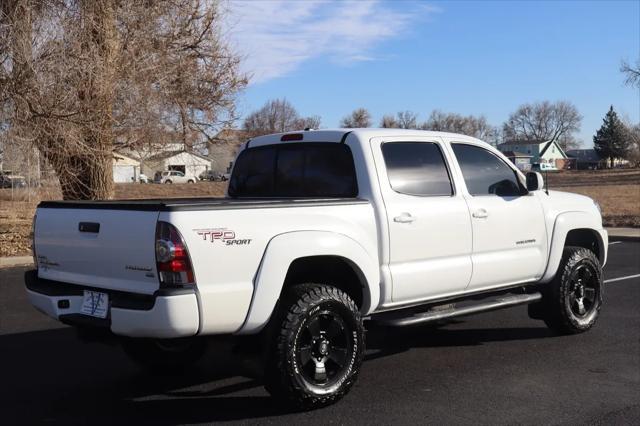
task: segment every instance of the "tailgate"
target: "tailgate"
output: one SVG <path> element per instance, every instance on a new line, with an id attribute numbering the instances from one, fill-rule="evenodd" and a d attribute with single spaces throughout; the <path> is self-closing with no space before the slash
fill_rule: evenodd
<path id="1" fill-rule="evenodd" d="M 155 259 L 155 233 L 158 211 L 142 211 L 109 209 L 65 208 L 46 208 L 38 207 L 35 234 L 35 248 L 38 261 L 38 274 L 40 278 L 113 290 L 150 294 L 159 288 Z"/>

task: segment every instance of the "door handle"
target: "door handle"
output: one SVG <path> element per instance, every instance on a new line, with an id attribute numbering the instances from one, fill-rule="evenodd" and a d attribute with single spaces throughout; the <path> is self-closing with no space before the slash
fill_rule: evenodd
<path id="1" fill-rule="evenodd" d="M 488 213 L 486 209 L 482 208 L 477 210 L 471 215 L 475 218 L 486 218 L 488 217 Z"/>
<path id="2" fill-rule="evenodd" d="M 399 216 L 394 217 L 394 222 L 401 223 L 409 223 L 413 222 L 417 219 L 408 213 L 403 213 Z"/>

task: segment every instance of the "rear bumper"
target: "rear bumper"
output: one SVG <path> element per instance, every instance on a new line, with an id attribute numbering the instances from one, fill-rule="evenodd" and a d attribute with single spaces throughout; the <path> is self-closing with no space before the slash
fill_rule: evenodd
<path id="1" fill-rule="evenodd" d="M 153 295 L 143 295 L 68 284 L 39 278 L 36 270 L 25 272 L 25 282 L 28 298 L 35 308 L 53 318 L 70 325 L 107 328 L 114 334 L 132 337 L 161 338 L 173 338 L 193 336 L 198 332 L 200 322 L 197 297 L 194 289 L 159 290 Z M 94 318 L 81 313 L 81 308 L 84 290 L 94 290 L 108 293 L 110 302 L 109 312 L 106 319 Z"/>

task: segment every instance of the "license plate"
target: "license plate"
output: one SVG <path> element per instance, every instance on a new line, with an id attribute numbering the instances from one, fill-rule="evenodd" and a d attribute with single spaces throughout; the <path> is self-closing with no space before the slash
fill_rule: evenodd
<path id="1" fill-rule="evenodd" d="M 108 299 L 108 294 L 99 292 L 85 290 L 81 309 L 81 313 L 87 315 L 99 318 L 106 318 L 108 311 L 109 302 Z"/>

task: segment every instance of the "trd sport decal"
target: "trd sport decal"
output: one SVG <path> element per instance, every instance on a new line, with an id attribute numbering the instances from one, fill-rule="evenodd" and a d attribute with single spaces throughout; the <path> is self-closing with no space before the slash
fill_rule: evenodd
<path id="1" fill-rule="evenodd" d="M 235 232 L 226 228 L 212 228 L 210 229 L 194 229 L 195 232 L 202 237 L 203 240 L 218 244 L 222 243 L 222 244 L 227 246 L 240 245 L 249 245 L 253 239 L 237 239 Z"/>

